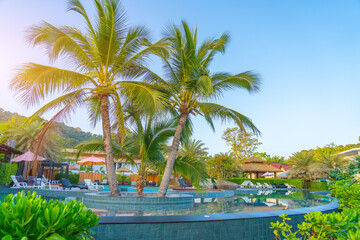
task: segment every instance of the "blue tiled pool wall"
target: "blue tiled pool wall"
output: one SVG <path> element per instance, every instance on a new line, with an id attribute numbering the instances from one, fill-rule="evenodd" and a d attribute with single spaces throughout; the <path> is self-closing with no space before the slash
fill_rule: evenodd
<path id="1" fill-rule="evenodd" d="M 221 221 L 173 223 L 154 223 L 132 224 L 100 224 L 92 229 L 96 232 L 95 239 L 120 240 L 144 240 L 148 239 L 155 240 L 192 240 L 218 240 L 222 239 L 231 240 L 270 240 L 274 238 L 273 230 L 269 228 L 271 222 L 281 221 L 281 217 L 267 217 L 263 218 L 257 218 L 233 220 Z M 293 226 L 292 230 L 296 231 L 297 227 L 296 226 L 304 221 L 304 215 L 293 215 L 288 223 Z M 327 211 L 323 213 L 333 212 L 331 211 Z"/>

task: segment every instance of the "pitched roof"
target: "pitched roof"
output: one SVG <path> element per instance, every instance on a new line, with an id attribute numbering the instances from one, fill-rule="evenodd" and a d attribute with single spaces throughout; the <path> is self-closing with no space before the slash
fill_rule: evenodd
<path id="1" fill-rule="evenodd" d="M 291 165 L 283 163 L 277 163 L 272 162 L 268 163 L 268 164 L 276 168 L 280 169 L 282 167 L 285 171 L 289 169 L 291 166 Z"/>
<path id="2" fill-rule="evenodd" d="M 251 157 L 243 161 L 243 163 L 265 163 L 266 161 L 257 157 Z"/>

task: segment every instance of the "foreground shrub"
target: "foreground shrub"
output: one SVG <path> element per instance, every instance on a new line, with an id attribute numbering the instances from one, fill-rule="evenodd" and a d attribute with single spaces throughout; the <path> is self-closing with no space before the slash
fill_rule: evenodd
<path id="1" fill-rule="evenodd" d="M 286 221 L 291 219 L 284 215 L 280 216 L 284 220 L 281 222 L 271 223 L 271 228 L 274 229 L 275 239 L 291 239 L 295 240 L 302 239 L 317 239 L 360 240 L 360 183 L 356 182 L 360 176 L 354 174 L 352 178 L 335 182 L 330 185 L 331 190 L 334 197 L 338 198 L 340 206 L 341 212 L 335 213 L 324 214 L 320 212 L 313 212 L 305 215 L 305 222 L 298 225 L 298 231 L 294 232 L 291 231 L 291 227 Z"/>
<path id="2" fill-rule="evenodd" d="M 340 213 L 323 214 L 319 212 L 313 212 L 305 215 L 305 221 L 301 224 L 298 225 L 298 231 L 294 232 L 291 231 L 292 227 L 286 222 L 291 219 L 287 217 L 287 213 L 280 216 L 282 218 L 282 222 L 271 223 L 271 227 L 274 231 L 275 239 L 279 240 L 284 239 L 300 240 L 307 239 L 327 239 L 350 240 L 358 240 L 360 236 L 359 223 L 360 218 L 359 211 L 354 209 L 346 209 Z"/>
<path id="3" fill-rule="evenodd" d="M 80 202 L 71 201 L 66 203 L 51 200 L 48 202 L 40 197 L 42 196 L 37 197 L 35 192 L 25 195 L 24 190 L 16 195 L 10 194 L 6 196 L 4 201 L 0 207 L 0 238 L 3 240 L 19 239 L 20 240 L 38 240 L 42 239 L 53 240 L 65 240 L 89 239 L 92 232 L 88 229 L 95 226 L 99 223 L 99 217 Z"/>

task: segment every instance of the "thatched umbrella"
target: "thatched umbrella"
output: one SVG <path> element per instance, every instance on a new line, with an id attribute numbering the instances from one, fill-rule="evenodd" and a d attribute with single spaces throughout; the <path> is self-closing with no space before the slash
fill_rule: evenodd
<path id="1" fill-rule="evenodd" d="M 117 168 L 116 172 L 122 172 L 123 173 L 122 184 L 123 186 L 124 184 L 124 174 L 125 172 L 130 173 L 134 172 L 133 171 L 125 167 L 122 167 L 118 169 Z"/>

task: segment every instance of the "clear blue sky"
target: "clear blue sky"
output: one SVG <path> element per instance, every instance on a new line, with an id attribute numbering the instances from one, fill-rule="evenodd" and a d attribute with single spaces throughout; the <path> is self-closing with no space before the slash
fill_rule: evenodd
<path id="1" fill-rule="evenodd" d="M 179 23 L 182 18 L 197 27 L 201 38 L 218 36 L 225 31 L 230 32 L 232 40 L 224 56 L 218 56 L 212 66 L 212 71 L 227 71 L 236 73 L 248 70 L 253 70 L 261 74 L 263 83 L 259 94 L 250 95 L 243 91 L 229 92 L 220 102 L 250 117 L 261 131 L 263 135 L 260 141 L 264 143 L 259 150 L 274 155 L 287 156 L 299 150 L 313 148 L 333 142 L 340 144 L 357 143 L 360 131 L 360 2 L 353 0 L 344 1 L 322 0 L 299 0 L 295 1 L 281 0 L 230 0 L 226 1 L 204 0 L 193 1 L 189 0 L 176 1 L 156 0 L 128 0 L 123 2 L 128 12 L 128 17 L 131 24 L 145 24 L 152 31 L 154 40 L 159 39 L 163 28 L 170 23 Z M 40 48 L 30 48 L 25 41 L 25 31 L 28 26 L 44 20 L 56 25 L 71 25 L 82 26 L 81 18 L 74 13 L 65 13 L 66 1 L 58 0 L 15 0 L 0 0 L 0 108 L 26 115 L 33 113 L 36 109 L 24 109 L 16 100 L 13 92 L 8 91 L 8 84 L 14 68 L 19 64 L 30 61 L 45 64 L 49 63 Z M 195 138 L 205 142 L 211 154 L 229 150 L 221 138 L 223 130 L 234 125 L 218 123 L 215 134 L 201 119 L 195 119 Z M 70 124 L 95 133 L 101 133 L 101 128 L 91 129 L 84 110 L 79 110 Z M 86 0 L 86 5 L 91 9 L 90 1 Z M 160 70 L 160 66 L 154 66 L 155 70 Z"/>

